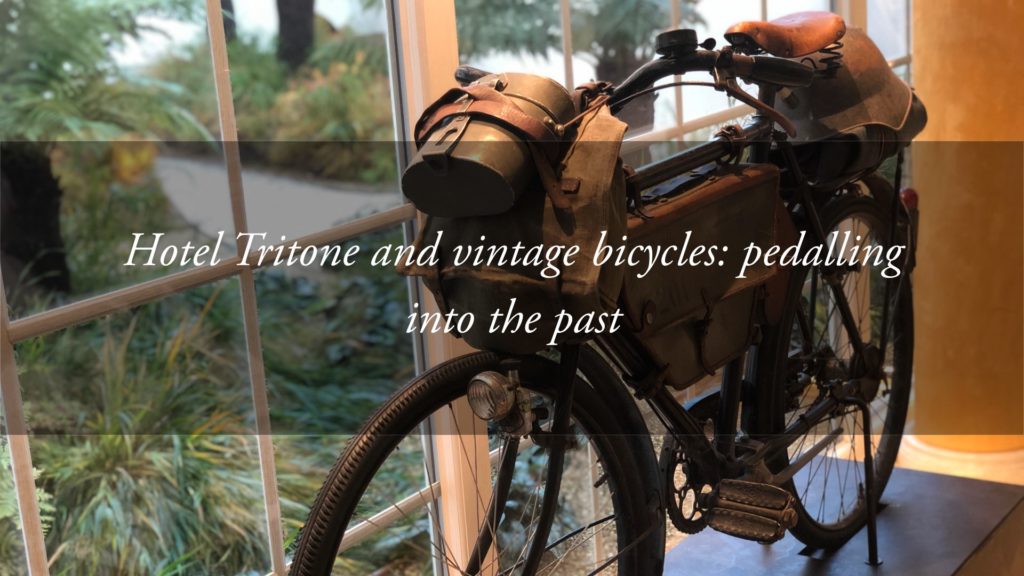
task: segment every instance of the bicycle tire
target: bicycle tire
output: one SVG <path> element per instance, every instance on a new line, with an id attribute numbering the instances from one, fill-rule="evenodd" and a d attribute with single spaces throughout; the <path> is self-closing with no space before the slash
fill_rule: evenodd
<path id="1" fill-rule="evenodd" d="M 351 520 L 356 506 L 377 470 L 403 437 L 415 432 L 416 427 L 433 412 L 465 394 L 466 385 L 473 376 L 483 371 L 499 369 L 499 357 L 489 353 L 477 353 L 455 359 L 440 365 L 413 380 L 391 398 L 368 420 L 339 457 L 320 490 L 300 534 L 289 574 L 296 576 L 318 576 L 330 574 L 346 527 Z M 663 518 L 653 511 L 645 495 L 648 491 L 630 446 L 630 437 L 617 423 L 616 414 L 587 382 L 580 379 L 576 385 L 572 415 L 593 442 L 603 465 L 612 495 L 619 549 L 630 545 L 617 562 L 619 575 L 659 573 L 663 554 Z M 523 387 L 534 392 L 549 393 L 557 380 L 557 364 L 539 357 L 524 359 L 520 372 Z"/>
<path id="2" fill-rule="evenodd" d="M 913 305 L 910 278 L 906 277 L 898 284 L 891 337 L 893 369 L 890 382 L 888 405 L 874 457 L 876 500 L 883 493 L 894 466 L 905 425 L 910 398 L 913 345 Z M 802 294 L 810 269 L 798 268 L 792 270 L 781 321 L 777 325 L 765 327 L 763 340 L 759 347 L 758 378 L 759 383 L 771 382 L 771 386 L 762 386 L 758 399 L 759 413 L 753 433 L 764 437 L 785 429 L 788 398 L 786 376 L 789 369 L 789 354 L 797 309 L 802 305 Z M 822 522 L 809 510 L 810 502 L 805 502 L 795 478 L 784 485 L 795 497 L 798 522 L 791 532 L 803 543 L 813 548 L 831 550 L 845 544 L 867 521 L 867 508 L 862 498 L 843 518 L 831 523 Z M 880 230 L 889 230 L 890 220 L 885 216 L 888 206 L 883 206 L 887 200 L 848 192 L 829 201 L 821 211 L 823 228 L 828 232 L 849 218 L 859 217 L 869 220 Z M 790 456 L 784 453 L 767 464 L 775 474 L 790 464 Z"/>

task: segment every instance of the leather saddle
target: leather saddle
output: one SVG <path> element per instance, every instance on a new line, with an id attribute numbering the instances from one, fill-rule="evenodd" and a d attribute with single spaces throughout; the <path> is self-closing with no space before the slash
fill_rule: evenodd
<path id="1" fill-rule="evenodd" d="M 818 11 L 808 11 L 791 14 L 771 21 L 744 21 L 731 26 L 724 35 L 727 40 L 740 51 L 751 53 L 765 52 L 774 56 L 789 58 L 796 58 L 817 52 L 838 41 L 846 32 L 845 21 L 839 16 L 830 12 Z"/>

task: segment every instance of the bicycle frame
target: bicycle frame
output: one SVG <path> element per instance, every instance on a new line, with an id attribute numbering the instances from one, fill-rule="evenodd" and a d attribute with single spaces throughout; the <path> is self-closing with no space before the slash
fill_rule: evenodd
<path id="1" fill-rule="evenodd" d="M 755 452 L 738 459 L 734 452 L 743 377 L 756 384 L 753 370 L 743 375 L 744 355 L 729 362 L 723 369 L 719 406 L 713 440 L 708 439 L 703 425 L 679 403 L 662 383 L 660 369 L 630 332 L 599 336 L 595 343 L 626 377 L 626 383 L 637 397 L 648 401 L 690 458 L 696 462 L 703 480 L 712 485 L 723 477 L 735 477 L 786 449 L 842 403 L 840 399 L 854 396 L 855 380 L 819 400 L 801 418 L 777 435 L 769 439 Z M 817 242 L 825 242 L 826 237 L 810 185 L 802 172 L 786 134 L 775 129 L 772 119 L 758 112 L 746 125 L 729 136 L 721 134 L 711 141 L 638 169 L 627 180 L 628 185 L 640 190 L 654 186 L 709 163 L 749 151 L 749 160 L 754 163 L 768 162 L 773 146 L 777 148 L 796 183 L 797 197 L 789 201 L 790 214 L 798 205 L 805 217 L 805 226 Z M 864 354 L 864 345 L 846 294 L 838 282 L 826 282 L 837 307 L 846 334 L 857 356 Z M 765 85 L 760 89 L 758 100 L 767 107 L 773 106 L 777 88 Z M 781 482 L 796 472 L 794 465 L 777 476 Z M 748 367 L 756 366 L 756 357 L 750 357 Z M 887 299 L 885 303 L 886 313 L 891 303 Z M 756 345 L 749 353 L 756 354 Z"/>

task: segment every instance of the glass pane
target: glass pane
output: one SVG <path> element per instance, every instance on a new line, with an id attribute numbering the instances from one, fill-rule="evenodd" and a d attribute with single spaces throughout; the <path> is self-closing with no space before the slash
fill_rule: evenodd
<path id="1" fill-rule="evenodd" d="M 907 0 L 867 0 L 868 16 L 868 32 L 871 38 L 878 46 L 887 59 L 892 59 L 907 55 L 909 51 L 908 26 L 908 5 Z"/>
<path id="2" fill-rule="evenodd" d="M 205 14 L 199 3 L 178 1 L 117 3 L 57 0 L 8 0 L 0 12 L 0 70 L 6 71 L 0 89 L 0 182 L 2 229 L 0 236 L 4 278 L 15 317 L 168 273 L 178 266 L 124 266 L 131 252 L 133 232 L 165 233 L 181 241 L 200 239 L 191 225 L 198 212 L 227 208 L 226 184 L 217 144 L 217 111 L 205 25 Z M 192 204 L 201 197 L 199 209 Z"/>
<path id="3" fill-rule="evenodd" d="M 715 38 L 719 46 L 727 45 L 724 39 L 724 32 L 732 25 L 741 21 L 762 19 L 760 0 L 737 0 L 726 2 L 711 0 L 697 0 L 693 4 L 695 12 L 699 17 L 695 26 L 690 26 L 697 30 L 699 39 L 710 37 Z"/>
<path id="4" fill-rule="evenodd" d="M 367 235 L 343 246 L 360 245 L 356 265 L 344 268 L 292 267 L 259 270 L 256 275 L 264 359 L 266 368 L 286 539 L 293 540 L 323 479 L 348 440 L 371 413 L 414 375 L 412 339 L 406 332 L 408 317 L 408 296 L 405 278 L 397 275 L 391 266 L 369 266 L 369 258 L 380 245 L 403 243 L 400 227 Z M 415 469 L 422 470 L 422 460 L 415 460 Z"/>
<path id="5" fill-rule="evenodd" d="M 768 0 L 767 20 L 770 20 L 798 12 L 807 11 L 832 11 L 831 0 Z"/>
<path id="6" fill-rule="evenodd" d="M 176 295 L 136 309 L 20 343 L 16 349 L 31 436 L 30 441 L 40 489 L 52 496 L 53 520 L 46 541 L 53 573 L 96 574 L 264 574 L 270 571 L 263 500 L 237 280 L 231 279 Z"/>
<path id="7" fill-rule="evenodd" d="M 28 573 L 23 543 L 23 538 L 13 478 L 13 472 L 3 413 L 0 410 L 0 575 L 20 576 Z M 40 514 L 45 530 L 52 524 L 52 504 L 49 494 L 43 491 L 39 491 Z"/>
<path id="8" fill-rule="evenodd" d="M 577 82 L 594 79 L 619 83 L 641 66 L 655 57 L 654 42 L 657 33 L 669 27 L 691 27 L 697 18 L 689 2 L 678 2 L 677 9 L 672 9 L 672 0 L 637 0 L 615 1 L 571 0 L 571 11 L 574 69 L 584 69 L 584 74 Z M 625 106 L 617 116 L 630 124 L 630 134 L 673 127 L 678 123 L 677 89 L 666 89 L 650 95 L 638 97 Z M 672 82 L 673 78 L 665 78 L 660 84 Z M 674 17 L 678 17 L 677 26 L 672 25 Z"/>
<path id="9" fill-rule="evenodd" d="M 492 72 L 529 72 L 552 78 L 566 85 L 562 38 L 560 0 L 455 0 L 460 63 Z M 574 69 L 574 83 L 579 84 L 593 78 L 592 68 L 576 65 Z"/>
<path id="10" fill-rule="evenodd" d="M 745 0 L 725 3 L 708 0 L 699 0 L 692 4 L 693 18 L 688 27 L 696 28 L 699 39 L 714 38 L 719 47 L 727 45 L 723 35 L 729 26 L 743 20 L 761 20 L 761 3 L 757 0 Z M 683 87 L 683 121 L 691 121 L 733 106 L 735 102 L 724 93 L 705 87 Z M 693 73 L 686 76 L 686 80 L 701 81 L 713 81 L 711 74 Z"/>
<path id="11" fill-rule="evenodd" d="M 387 22 L 382 3 L 335 0 L 276 2 L 272 0 L 235 0 L 227 31 L 232 88 L 243 161 L 247 212 L 250 230 L 265 232 L 272 241 L 304 235 L 399 204 L 402 200 L 397 183 L 397 164 L 386 33 Z M 203 224 L 206 234 L 230 226 L 229 219 Z"/>
<path id="12" fill-rule="evenodd" d="M 911 66 L 907 64 L 904 64 L 899 66 L 894 67 L 893 70 L 898 76 L 906 82 L 909 83 L 911 82 Z"/>

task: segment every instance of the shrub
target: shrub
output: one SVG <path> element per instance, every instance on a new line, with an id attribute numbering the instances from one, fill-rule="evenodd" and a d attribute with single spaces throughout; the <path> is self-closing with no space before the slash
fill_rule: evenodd
<path id="1" fill-rule="evenodd" d="M 287 91 L 280 95 L 274 107 L 275 129 L 273 135 L 275 142 L 268 154 L 268 159 L 275 165 L 299 165 L 319 175 L 330 178 L 371 182 L 389 181 L 395 179 L 396 167 L 393 142 L 394 136 L 390 107 L 380 105 L 390 99 L 388 79 L 366 65 L 364 53 L 358 52 L 353 62 L 335 62 L 324 71 L 319 68 L 307 69 L 292 80 Z"/>
<path id="2" fill-rule="evenodd" d="M 0 576 L 14 576 L 21 572 L 14 567 L 21 565 L 24 552 L 22 547 L 21 528 L 12 471 L 9 447 L 4 439 L 0 439 Z M 43 490 L 37 488 L 36 497 L 44 532 L 48 531 L 52 523 L 54 508 L 52 502 L 52 496 Z M 34 476 L 38 478 L 39 474 L 38 469 L 33 469 Z"/>
<path id="3" fill-rule="evenodd" d="M 229 46 L 232 86 L 238 131 L 248 165 L 261 164 L 308 173 L 335 180 L 376 183 L 395 181 L 396 163 L 387 57 L 383 36 L 360 34 L 349 28 L 318 34 L 318 43 L 306 64 L 290 75 L 271 48 L 253 37 L 239 36 Z M 150 71 L 154 76 L 183 86 L 178 104 L 192 111 L 210 132 L 218 130 L 208 46 L 202 42 L 179 55 L 171 55 L 152 66 Z"/>
<path id="4" fill-rule="evenodd" d="M 209 325 L 227 283 L 174 297 L 145 307 L 126 317 L 121 315 L 18 346 L 18 357 L 26 389 L 34 390 L 26 407 L 33 427 L 33 453 L 41 471 L 39 482 L 54 498 L 54 522 L 47 538 L 54 573 L 149 575 L 171 568 L 182 573 L 236 574 L 261 569 L 268 565 L 261 488 L 243 360 L 245 350 Z M 82 407 L 68 419 L 47 419 L 49 430 L 35 428 L 35 413 L 50 413 L 58 398 Z"/>

